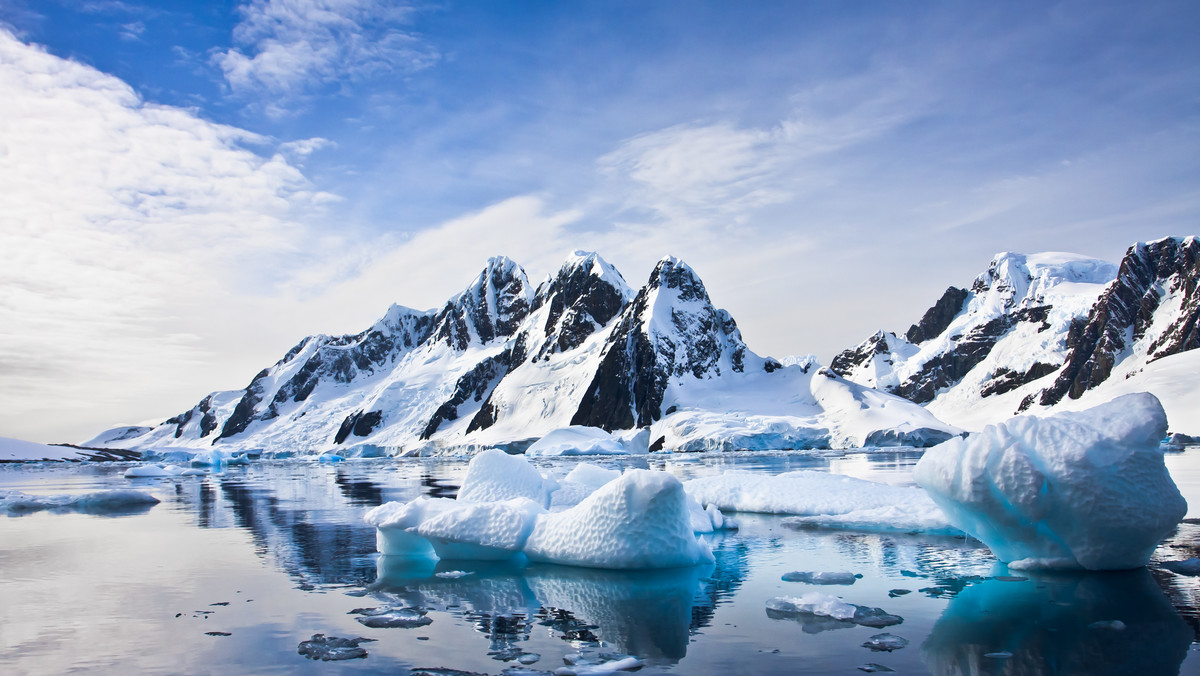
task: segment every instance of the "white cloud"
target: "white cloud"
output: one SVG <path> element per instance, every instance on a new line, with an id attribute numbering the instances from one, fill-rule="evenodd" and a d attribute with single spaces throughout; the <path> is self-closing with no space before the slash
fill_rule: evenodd
<path id="1" fill-rule="evenodd" d="M 242 146 L 267 142 L 242 130 L 201 120 L 184 110 L 144 103 L 125 83 L 86 66 L 59 58 L 0 33 L 0 175 L 0 325 L 0 434 L 46 436 L 48 420 L 58 421 L 51 440 L 82 438 L 136 403 L 150 416 L 162 410 L 163 400 L 184 402 L 182 387 L 194 388 L 197 376 L 227 373 L 212 357 L 225 344 L 214 335 L 231 329 L 226 317 L 249 316 L 256 297 L 285 288 L 301 251 L 313 236 L 299 216 L 316 212 L 328 196 L 314 190 L 302 174 L 281 155 L 263 158 Z M 229 378 L 244 379 L 245 365 Z"/>
<path id="2" fill-rule="evenodd" d="M 235 92 L 287 98 L 301 96 L 316 86 L 341 80 L 351 80 L 385 72 L 410 72 L 429 66 L 439 58 L 436 51 L 406 28 L 413 10 L 385 0 L 252 0 L 240 8 L 243 20 L 235 27 L 233 37 L 238 46 L 214 55 L 214 60 Z M 276 97 L 273 104 L 278 109 L 281 104 Z"/>

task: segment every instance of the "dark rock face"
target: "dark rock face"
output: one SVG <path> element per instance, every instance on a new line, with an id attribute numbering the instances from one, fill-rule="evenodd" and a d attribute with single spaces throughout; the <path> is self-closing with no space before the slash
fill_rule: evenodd
<path id="1" fill-rule="evenodd" d="M 1054 405 L 1065 397 L 1076 398 L 1107 379 L 1122 352 L 1128 347 L 1127 334 L 1136 342 L 1144 336 L 1163 297 L 1169 293 L 1182 294 L 1181 311 L 1173 322 L 1149 348 L 1150 360 L 1200 347 L 1200 337 L 1197 333 L 1197 321 L 1200 317 L 1200 297 L 1195 289 L 1200 275 L 1200 241 L 1195 238 L 1177 239 L 1171 238 L 1131 247 L 1121 262 L 1117 278 L 1103 293 L 1092 308 L 1086 321 L 1073 324 L 1068 337 L 1069 355 L 1065 366 L 1052 386 L 1042 391 L 1038 401 L 1043 405 Z"/>
<path id="2" fill-rule="evenodd" d="M 618 288 L 593 271 L 593 267 L 603 265 L 595 254 L 590 254 L 577 265 L 563 267 L 553 279 L 539 287 L 530 308 L 530 313 L 548 306 L 549 312 L 543 330 L 548 339 L 534 352 L 534 359 L 543 359 L 552 354 L 576 348 L 598 329 L 606 325 L 623 310 L 628 302 L 624 288 Z"/>
<path id="3" fill-rule="evenodd" d="M 873 336 L 854 348 L 850 348 L 835 356 L 830 365 L 832 371 L 844 377 L 848 375 L 854 370 L 870 362 L 876 354 L 887 354 L 891 352 L 889 337 L 896 338 L 895 334 L 879 331 Z"/>
<path id="4" fill-rule="evenodd" d="M 954 347 L 925 363 L 920 371 L 894 389 L 893 393 L 921 404 L 931 402 L 939 389 L 952 386 L 964 378 L 968 372 L 985 359 L 998 341 L 1020 322 L 1044 324 L 1051 308 L 1047 306 L 1024 309 L 1010 314 L 1002 315 L 975 328 L 955 341 Z"/>
<path id="5" fill-rule="evenodd" d="M 918 344 L 943 333 L 954 319 L 963 311 L 965 302 L 970 294 L 967 290 L 951 286 L 947 289 L 939 300 L 926 312 L 918 323 L 911 326 L 905 336 L 909 343 Z"/>
<path id="6" fill-rule="evenodd" d="M 433 319 L 433 337 L 435 341 L 444 342 L 459 351 L 464 351 L 474 338 L 485 344 L 499 337 L 510 337 L 515 333 L 529 313 L 528 284 L 524 271 L 508 258 L 494 258 L 488 261 L 488 266 L 468 289 L 445 305 Z"/>
<path id="7" fill-rule="evenodd" d="M 744 367 L 746 348 L 736 324 L 728 313 L 714 308 L 701 281 L 689 267 L 672 257 L 659 262 L 647 283 L 617 320 L 598 367 L 570 424 L 600 427 L 608 431 L 644 427 L 661 418 L 663 398 L 670 378 L 688 375 L 699 378 L 720 374 L 722 355 L 728 354 L 732 371 L 742 371 Z M 657 303 L 662 294 L 669 294 L 663 301 L 670 303 L 669 327 L 651 328 Z"/>
<path id="8" fill-rule="evenodd" d="M 198 413 L 201 417 L 200 422 L 200 438 L 206 437 L 218 427 L 218 420 L 212 408 L 213 394 L 206 397 L 195 407 L 184 413 L 166 420 L 163 424 L 176 424 L 176 429 L 174 435 L 176 439 L 181 437 L 185 427 Z"/>
<path id="9" fill-rule="evenodd" d="M 1035 362 L 1026 372 L 1017 372 L 1010 369 L 1001 368 L 992 373 L 989 380 L 985 383 L 980 392 L 982 397 L 1006 393 L 1028 383 L 1058 371 L 1059 365 L 1042 362 Z"/>
<path id="10" fill-rule="evenodd" d="M 359 437 L 367 437 L 382 421 L 382 411 L 377 410 L 368 412 L 359 411 L 349 416 L 344 420 L 335 436 L 334 443 L 341 444 L 352 434 Z"/>

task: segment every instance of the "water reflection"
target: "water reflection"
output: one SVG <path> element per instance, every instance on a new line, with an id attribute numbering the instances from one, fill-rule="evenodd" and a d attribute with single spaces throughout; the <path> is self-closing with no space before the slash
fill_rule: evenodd
<path id="1" fill-rule="evenodd" d="M 1132 571 L 1043 575 L 1031 575 L 1021 582 L 990 579 L 964 589 L 953 599 L 920 648 L 927 667 L 935 674 L 1175 674 L 1186 656 L 1193 635 L 1145 568 Z M 994 574 L 1009 575 L 1003 566 L 998 566 Z"/>
<path id="2" fill-rule="evenodd" d="M 711 603 L 714 566 L 648 571 L 614 571 L 541 564 L 524 568 L 488 562 L 417 561 L 395 557 L 378 557 L 378 580 L 368 588 L 380 598 L 414 607 L 457 612 L 473 622 L 478 630 L 490 638 L 492 651 L 501 656 L 535 623 L 555 630 L 564 640 L 587 643 L 602 641 L 613 650 L 661 664 L 675 663 L 685 657 L 690 636 L 697 627 L 696 618 L 711 617 L 712 609 L 697 613 L 696 608 Z"/>

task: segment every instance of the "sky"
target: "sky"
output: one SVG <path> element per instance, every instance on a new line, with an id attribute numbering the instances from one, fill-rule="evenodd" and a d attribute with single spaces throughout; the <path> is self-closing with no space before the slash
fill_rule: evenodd
<path id="1" fill-rule="evenodd" d="M 519 261 L 535 284 L 575 249 L 597 250 L 637 288 L 663 255 L 677 255 L 698 271 L 714 301 L 734 315 L 750 348 L 762 355 L 815 354 L 824 362 L 880 329 L 904 331 L 951 285 L 967 286 L 997 252 L 1067 251 L 1117 261 L 1134 242 L 1200 232 L 1200 2 L 1106 1 L 967 3 L 799 0 L 757 2 L 261 0 L 0 0 L 0 425 L 0 435 L 47 442 L 80 442 L 113 425 L 162 420 L 191 407 L 211 390 L 239 389 L 306 335 L 355 333 L 373 324 L 392 303 L 432 309 L 469 284 L 491 255 Z"/>

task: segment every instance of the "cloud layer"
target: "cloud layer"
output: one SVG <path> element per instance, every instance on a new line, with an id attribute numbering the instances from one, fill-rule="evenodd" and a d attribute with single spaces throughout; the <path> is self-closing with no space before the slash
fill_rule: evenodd
<path id="1" fill-rule="evenodd" d="M 280 96 L 286 101 L 303 95 L 318 87 L 342 80 L 353 80 L 389 72 L 407 73 L 427 67 L 438 59 L 438 53 L 407 28 L 412 10 L 405 5 L 381 0 L 254 0 L 240 9 L 242 19 L 234 29 L 233 37 L 238 46 L 216 53 L 213 58 L 235 93 L 274 98 L 268 110 L 282 111 Z"/>

